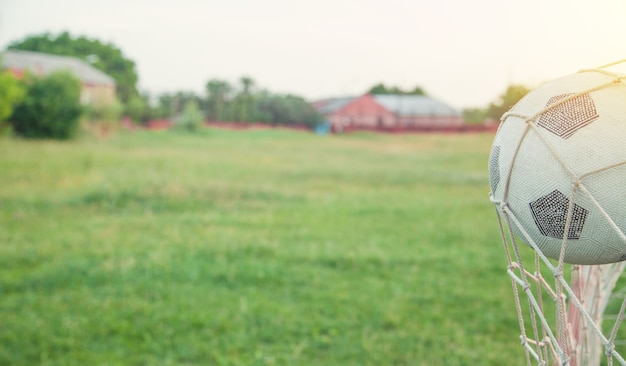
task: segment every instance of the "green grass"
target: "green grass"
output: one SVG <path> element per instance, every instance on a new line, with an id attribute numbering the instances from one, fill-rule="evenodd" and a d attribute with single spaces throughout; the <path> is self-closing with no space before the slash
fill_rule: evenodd
<path id="1" fill-rule="evenodd" d="M 140 132 L 121 134 L 106 141 L 84 140 L 66 143 L 0 140 L 0 365 L 524 365 L 515 309 L 494 210 L 489 202 L 487 164 L 492 135 L 396 135 L 357 134 L 328 136 L 277 130 L 226 131 L 207 130 L 195 136 L 172 132 Z"/>

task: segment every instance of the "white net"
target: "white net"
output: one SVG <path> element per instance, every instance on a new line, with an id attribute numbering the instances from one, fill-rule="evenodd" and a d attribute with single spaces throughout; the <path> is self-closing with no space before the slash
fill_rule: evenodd
<path id="1" fill-rule="evenodd" d="M 502 125 L 512 116 L 525 122 L 523 137 L 532 131 L 556 159 L 571 180 L 570 191 L 560 189 L 565 205 L 559 208 L 560 221 L 557 226 L 561 234 L 559 252 L 548 257 L 545 253 L 546 244 L 536 242 L 537 234 L 529 231 L 528 219 L 520 216 L 520 211 L 509 206 L 509 188 L 513 163 L 502 176 L 491 171 L 492 190 L 491 199 L 496 206 L 504 246 L 508 261 L 507 272 L 511 279 L 521 334 L 520 338 L 526 358 L 527 365 L 601 365 L 626 364 L 622 355 L 626 350 L 626 346 L 620 347 L 619 330 L 626 306 L 626 296 L 620 291 L 615 290 L 626 265 L 623 261 L 605 264 L 582 265 L 578 264 L 566 264 L 566 257 L 579 258 L 576 251 L 574 257 L 567 247 L 578 244 L 571 239 L 581 231 L 582 227 L 577 229 L 575 200 L 584 197 L 607 223 L 620 242 L 626 247 L 626 238 L 619 224 L 615 223 L 612 213 L 607 212 L 584 184 L 585 175 L 577 174 L 543 135 L 537 122 L 544 115 L 560 105 L 605 88 L 611 88 L 626 81 L 625 75 L 606 71 L 612 64 L 596 69 L 582 71 L 610 75 L 610 81 L 570 94 L 548 103 L 546 107 L 531 115 L 509 112 L 502 117 Z M 626 166 L 626 160 L 604 167 L 602 171 Z M 492 158 L 500 155 L 500 145 L 492 151 Z M 517 154 L 524 137 L 519 140 L 515 153 Z M 520 249 L 518 237 L 525 243 Z M 495 186 L 499 184 L 498 194 L 494 194 Z M 534 249 L 529 255 L 526 245 Z M 569 138 L 568 131 L 564 131 L 565 138 Z M 535 223 L 539 225 L 538 218 L 534 217 Z M 623 105 L 626 110 L 626 98 Z"/>
<path id="2" fill-rule="evenodd" d="M 505 226 L 501 226 L 509 266 L 507 272 L 511 278 L 521 333 L 520 339 L 525 352 L 527 365 L 600 365 L 603 354 L 606 355 L 606 365 L 613 365 L 614 360 L 625 366 L 626 362 L 616 348 L 618 330 L 623 318 L 626 304 L 626 297 L 622 299 L 621 305 L 611 324 L 602 328 L 605 311 L 612 298 L 613 290 L 624 269 L 625 262 L 600 265 L 567 265 L 548 259 L 536 247 L 534 257 L 529 260 L 522 258 L 518 244 L 512 232 L 506 229 L 516 218 L 508 211 L 509 220 L 501 217 L 501 221 L 510 222 Z M 568 277 L 566 272 L 567 268 L 571 270 Z"/>

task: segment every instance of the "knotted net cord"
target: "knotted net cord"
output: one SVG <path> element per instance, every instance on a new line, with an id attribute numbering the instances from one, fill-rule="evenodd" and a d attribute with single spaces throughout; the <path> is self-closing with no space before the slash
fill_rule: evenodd
<path id="1" fill-rule="evenodd" d="M 521 334 L 520 339 L 523 347 L 527 365 L 599 365 L 604 353 L 606 365 L 612 366 L 615 362 L 626 365 L 624 358 L 615 348 L 617 334 L 626 310 L 626 295 L 622 300 L 621 307 L 609 332 L 603 332 L 602 325 L 604 314 L 614 288 L 626 265 L 622 262 L 600 265 L 565 265 L 564 258 L 573 214 L 575 194 L 586 195 L 626 244 L 626 237 L 581 181 L 585 177 L 626 163 L 622 162 L 596 171 L 577 176 L 550 143 L 536 123 L 537 119 L 545 112 L 584 94 L 626 83 L 626 75 L 609 72 L 606 68 L 626 61 L 622 60 L 617 62 L 581 72 L 600 72 L 613 77 L 611 81 L 570 95 L 530 116 L 517 113 L 505 113 L 500 120 L 503 124 L 508 117 L 514 116 L 525 120 L 526 128 L 515 149 L 513 160 L 506 175 L 503 198 L 497 201 L 491 194 L 491 201 L 501 209 L 496 211 L 502 239 L 508 263 L 507 272 L 511 280 Z M 515 161 L 525 136 L 530 131 L 536 133 L 573 180 L 559 259 L 551 260 L 545 256 L 508 206 L 507 201 L 510 180 Z M 534 261 L 523 260 L 513 228 L 517 228 L 529 246 L 534 249 Z M 567 275 L 566 269 L 572 269 Z"/>

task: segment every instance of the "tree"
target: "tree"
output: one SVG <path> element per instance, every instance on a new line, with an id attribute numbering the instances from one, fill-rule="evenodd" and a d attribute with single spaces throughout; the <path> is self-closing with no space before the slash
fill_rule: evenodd
<path id="1" fill-rule="evenodd" d="M 426 95 L 426 93 L 424 89 L 419 86 L 416 86 L 412 89 L 414 90 L 409 91 L 408 94 L 415 95 Z"/>
<path id="2" fill-rule="evenodd" d="M 0 73 L 0 123 L 1 123 L 10 117 L 16 104 L 25 96 L 25 86 L 15 78 L 12 73 L 5 71 Z"/>
<path id="3" fill-rule="evenodd" d="M 416 86 L 412 89 L 408 91 L 396 86 L 391 86 L 389 87 L 382 83 L 378 83 L 370 88 L 367 93 L 377 95 L 386 94 L 409 95 L 426 95 L 424 89 L 419 86 Z"/>
<path id="4" fill-rule="evenodd" d="M 232 87 L 227 81 L 213 79 L 208 81 L 206 86 L 207 96 L 207 101 L 206 116 L 208 121 L 223 121 L 228 119 L 227 112 L 228 103 Z"/>
<path id="5" fill-rule="evenodd" d="M 144 91 L 137 96 L 132 97 L 126 105 L 125 110 L 125 114 L 129 116 L 133 122 L 140 124 L 153 120 L 155 120 L 174 117 L 171 113 L 172 107 L 172 94 L 162 94 L 154 97 L 148 92 Z"/>
<path id="6" fill-rule="evenodd" d="M 371 87 L 368 91 L 369 94 L 375 94 L 373 95 L 384 94 L 390 94 L 387 88 L 382 82 Z"/>
<path id="7" fill-rule="evenodd" d="M 253 122 L 255 118 L 254 114 L 253 105 L 253 98 L 252 89 L 254 85 L 254 80 L 249 77 L 240 77 L 241 89 L 237 95 L 233 98 L 232 109 L 233 119 L 235 120 L 247 122 Z"/>
<path id="8" fill-rule="evenodd" d="M 504 93 L 499 96 L 497 100 L 491 103 L 487 108 L 486 117 L 492 119 L 497 120 L 512 107 L 523 97 L 531 90 L 523 85 L 515 84 L 509 86 Z"/>
<path id="9" fill-rule="evenodd" d="M 174 93 L 163 93 L 158 96 L 158 102 L 159 108 L 162 113 L 162 118 L 175 119 L 182 113 L 186 105 L 190 102 L 194 102 L 198 106 L 202 104 L 202 101 L 200 97 L 191 92 L 178 91 Z"/>
<path id="10" fill-rule="evenodd" d="M 303 98 L 289 94 L 285 95 L 276 95 L 265 92 L 258 96 L 258 103 L 257 108 L 259 117 L 259 121 L 268 123 L 281 124 L 302 124 L 313 127 L 319 124 L 323 121 L 324 117 L 308 103 Z"/>
<path id="11" fill-rule="evenodd" d="M 125 112 L 131 120 L 135 123 L 142 123 L 147 110 L 149 107 L 143 97 L 139 95 L 135 95 L 130 98 L 127 103 L 125 108 Z"/>
<path id="12" fill-rule="evenodd" d="M 25 82 L 27 89 L 26 95 L 16 107 L 14 111 L 10 122 L 16 134 L 29 138 L 41 138 L 68 139 L 72 137 L 78 126 L 82 110 L 80 100 L 81 84 L 70 72 L 60 71 L 44 77 L 36 77 L 26 76 Z"/>
<path id="13" fill-rule="evenodd" d="M 487 118 L 487 108 L 467 108 L 463 110 L 463 117 L 465 122 L 469 124 L 477 124 L 484 123 Z"/>
<path id="14" fill-rule="evenodd" d="M 84 60 L 114 78 L 117 84 L 117 96 L 124 104 L 128 103 L 131 97 L 138 95 L 136 86 L 138 78 L 134 62 L 123 55 L 122 51 L 117 47 L 109 43 L 104 43 L 98 40 L 88 38 L 83 36 L 73 37 L 67 32 L 63 32 L 56 36 L 46 33 L 27 37 L 20 41 L 16 41 L 8 45 L 8 49 L 14 49 L 32 51 L 76 57 Z"/>

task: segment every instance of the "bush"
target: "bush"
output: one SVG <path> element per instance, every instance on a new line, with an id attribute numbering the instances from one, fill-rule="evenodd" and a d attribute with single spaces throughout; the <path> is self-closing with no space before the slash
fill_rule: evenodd
<path id="1" fill-rule="evenodd" d="M 6 71 L 0 73 L 0 123 L 12 115 L 13 109 L 25 95 L 25 88 L 10 72 Z"/>
<path id="2" fill-rule="evenodd" d="M 178 128 L 183 129 L 187 131 L 192 132 L 198 131 L 201 127 L 203 122 L 203 117 L 200 111 L 196 102 L 191 101 L 186 104 L 184 109 L 182 115 L 175 125 Z"/>
<path id="3" fill-rule="evenodd" d="M 0 137 L 3 137 L 11 135 L 12 127 L 5 121 L 11 116 L 16 105 L 21 101 L 25 94 L 25 86 L 8 71 L 5 71 L 0 73 Z"/>
<path id="4" fill-rule="evenodd" d="M 95 123 L 114 123 L 119 121 L 123 110 L 123 105 L 117 101 L 111 101 L 113 102 L 101 103 L 92 103 L 88 104 L 83 107 L 83 113 L 88 122 Z"/>
<path id="5" fill-rule="evenodd" d="M 87 123 L 86 126 L 87 130 L 101 138 L 106 137 L 117 129 L 123 109 L 123 105 L 117 101 L 114 100 L 105 102 L 99 101 L 83 106 L 83 116 Z"/>
<path id="6" fill-rule="evenodd" d="M 144 121 L 144 117 L 149 108 L 147 104 L 141 96 L 131 96 L 128 101 L 124 107 L 124 112 L 133 122 L 138 124 Z"/>
<path id="7" fill-rule="evenodd" d="M 25 81 L 27 88 L 26 95 L 16 107 L 10 121 L 14 132 L 19 136 L 30 138 L 41 138 L 68 139 L 73 136 L 78 126 L 82 110 L 80 103 L 81 86 L 79 81 L 68 72 L 56 72 L 44 77 L 37 77 L 27 76 Z"/>

